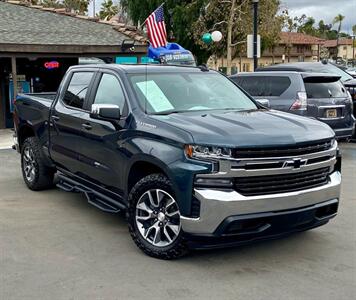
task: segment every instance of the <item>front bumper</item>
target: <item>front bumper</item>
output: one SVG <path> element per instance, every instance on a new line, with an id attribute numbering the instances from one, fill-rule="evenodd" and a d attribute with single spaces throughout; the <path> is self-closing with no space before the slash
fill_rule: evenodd
<path id="1" fill-rule="evenodd" d="M 346 128 L 336 129 L 332 129 L 334 130 L 336 139 L 343 139 L 350 138 L 354 135 L 355 131 L 355 126 L 353 125 L 352 127 Z"/>
<path id="2" fill-rule="evenodd" d="M 225 219 L 213 234 L 200 235 L 186 234 L 189 247 L 195 249 L 208 249 L 241 245 L 262 240 L 279 238 L 297 232 L 308 230 L 325 224 L 336 215 L 338 207 L 338 200 L 334 199 L 325 202 L 302 208 L 287 211 L 253 214 L 241 216 L 232 216 Z"/>
<path id="3" fill-rule="evenodd" d="M 341 172 L 335 171 L 330 176 L 330 180 L 326 185 L 301 191 L 257 196 L 244 196 L 233 190 L 225 190 L 211 189 L 195 188 L 194 193 L 195 197 L 200 201 L 200 218 L 181 217 L 182 228 L 187 234 L 202 235 L 214 234 L 218 228 L 228 217 L 245 216 L 250 214 L 267 213 L 271 213 L 296 209 L 306 207 L 310 207 L 331 200 L 338 201 L 340 193 L 341 177 Z"/>

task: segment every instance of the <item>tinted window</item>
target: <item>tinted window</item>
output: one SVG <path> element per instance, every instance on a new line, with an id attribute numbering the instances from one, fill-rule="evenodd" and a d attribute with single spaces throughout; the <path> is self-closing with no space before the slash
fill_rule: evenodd
<path id="1" fill-rule="evenodd" d="M 305 82 L 305 86 L 308 98 L 327 98 L 334 97 L 332 98 L 339 97 L 347 97 L 346 91 L 345 90 L 342 84 L 338 81 L 336 82 L 329 82 L 325 83 L 315 82 Z"/>
<path id="2" fill-rule="evenodd" d="M 66 105 L 71 106 L 77 108 L 83 108 L 85 97 L 91 80 L 93 76 L 93 72 L 75 72 L 73 74 L 66 92 L 65 93 L 63 100 Z"/>
<path id="3" fill-rule="evenodd" d="M 252 96 L 279 96 L 287 90 L 291 84 L 289 77 L 283 76 L 242 76 L 240 77 L 233 78 L 234 81 Z"/>
<path id="4" fill-rule="evenodd" d="M 113 104 L 118 105 L 121 110 L 124 106 L 125 100 L 123 91 L 119 82 L 117 78 L 113 75 L 107 74 L 103 74 L 99 85 L 96 94 L 94 102 L 96 104 Z"/>
<path id="5" fill-rule="evenodd" d="M 229 80 L 220 74 L 213 72 L 199 72 L 194 73 L 182 72 L 178 73 L 154 73 L 131 75 L 131 82 L 140 102 L 141 106 L 146 112 L 156 114 L 162 113 L 163 114 L 175 112 L 219 110 L 250 110 L 257 109 L 256 105 L 235 85 Z"/>

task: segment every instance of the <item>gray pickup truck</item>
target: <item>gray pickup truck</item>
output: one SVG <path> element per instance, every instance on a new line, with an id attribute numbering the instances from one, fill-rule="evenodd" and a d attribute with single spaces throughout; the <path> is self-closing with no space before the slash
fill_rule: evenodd
<path id="1" fill-rule="evenodd" d="M 14 116 L 17 149 L 21 154 L 21 164 L 24 181 L 31 190 L 39 190 L 52 187 L 57 173 L 57 186 L 66 191 L 84 192 L 89 203 L 106 212 L 126 211 L 130 234 L 137 246 L 147 254 L 158 258 L 171 259 L 183 255 L 191 248 L 210 248 L 236 245 L 253 241 L 277 237 L 323 225 L 336 215 L 339 202 L 341 175 L 341 159 L 334 133 L 327 125 L 315 120 L 265 108 L 220 73 L 203 68 L 168 66 L 118 65 L 72 66 L 66 74 L 56 95 L 20 95 L 16 100 Z"/>

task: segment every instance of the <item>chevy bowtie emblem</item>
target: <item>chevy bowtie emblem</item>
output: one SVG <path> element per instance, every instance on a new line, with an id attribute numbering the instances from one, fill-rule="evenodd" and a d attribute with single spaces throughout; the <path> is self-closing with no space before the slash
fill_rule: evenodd
<path id="1" fill-rule="evenodd" d="M 292 167 L 294 169 L 299 169 L 307 163 L 307 159 L 305 159 L 295 158 L 295 159 L 287 161 L 284 162 L 283 167 L 283 168 Z"/>

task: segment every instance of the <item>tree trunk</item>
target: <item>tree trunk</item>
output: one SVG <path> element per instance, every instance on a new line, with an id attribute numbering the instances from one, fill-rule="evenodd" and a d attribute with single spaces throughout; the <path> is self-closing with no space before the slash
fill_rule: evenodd
<path id="1" fill-rule="evenodd" d="M 231 75 L 232 53 L 232 31 L 234 20 L 235 12 L 235 8 L 236 0 L 232 0 L 232 1 L 229 20 L 227 26 L 227 75 Z"/>
<path id="2" fill-rule="evenodd" d="M 276 64 L 275 63 L 275 58 L 274 49 L 275 51 L 274 47 L 274 45 L 271 50 L 272 50 L 272 65 Z"/>

